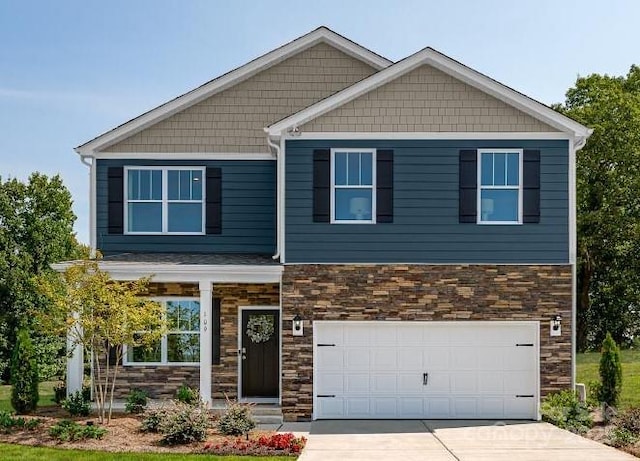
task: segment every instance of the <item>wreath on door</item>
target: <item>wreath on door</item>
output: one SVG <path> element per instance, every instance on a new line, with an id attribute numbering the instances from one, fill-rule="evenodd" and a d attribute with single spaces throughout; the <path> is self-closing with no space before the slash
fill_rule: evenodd
<path id="1" fill-rule="evenodd" d="M 247 325 L 246 333 L 253 343 L 262 343 L 268 341 L 274 333 L 274 315 L 250 315 Z"/>

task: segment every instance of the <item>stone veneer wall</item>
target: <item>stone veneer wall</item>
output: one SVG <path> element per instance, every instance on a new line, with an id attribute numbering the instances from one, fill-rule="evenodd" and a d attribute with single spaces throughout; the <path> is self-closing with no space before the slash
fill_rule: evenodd
<path id="1" fill-rule="evenodd" d="M 313 396 L 313 347 L 312 328 L 308 320 L 515 320 L 540 320 L 540 366 L 541 392 L 543 396 L 549 392 L 569 387 L 571 383 L 571 316 L 572 298 L 571 267 L 566 265 L 306 265 L 286 265 L 282 285 L 282 311 L 283 325 L 287 325 L 297 312 L 305 319 L 304 337 L 283 334 L 282 357 L 283 368 L 282 410 L 286 421 L 308 420 L 312 417 Z M 549 320 L 556 314 L 562 315 L 562 337 L 549 336 Z"/>
<path id="2" fill-rule="evenodd" d="M 279 306 L 279 284 L 221 284 L 213 286 L 213 298 L 221 298 L 221 365 L 212 365 L 212 398 L 224 398 L 225 393 L 230 397 L 237 397 L 237 377 L 238 373 L 237 350 L 238 310 L 239 306 Z M 199 388 L 199 364 L 191 366 L 147 366 L 141 365 L 125 366 L 120 369 L 114 398 L 123 398 L 134 388 L 144 389 L 154 398 L 172 398 L 177 390 L 183 383 L 195 388 Z M 166 297 L 172 296 L 199 297 L 198 285 L 185 283 L 154 283 L 149 286 L 149 296 Z"/>

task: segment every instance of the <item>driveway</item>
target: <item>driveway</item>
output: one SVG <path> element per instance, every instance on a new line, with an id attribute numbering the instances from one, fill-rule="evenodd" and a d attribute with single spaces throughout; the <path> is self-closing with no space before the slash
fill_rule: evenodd
<path id="1" fill-rule="evenodd" d="M 309 441 L 298 461 L 396 460 L 409 461 L 503 461 L 593 461 L 631 461 L 637 458 L 609 447 L 560 429 L 547 423 L 519 421 L 515 422 L 434 420 L 373 421 L 369 420 L 324 420 L 311 423 L 285 423 L 278 432 L 292 432 L 306 436 Z"/>

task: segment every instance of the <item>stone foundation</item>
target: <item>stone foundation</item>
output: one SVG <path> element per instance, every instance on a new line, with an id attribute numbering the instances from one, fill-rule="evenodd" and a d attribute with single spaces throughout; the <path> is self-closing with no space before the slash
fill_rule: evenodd
<path id="1" fill-rule="evenodd" d="M 283 325 L 288 325 L 297 312 L 305 319 L 304 337 L 297 337 L 284 333 L 282 341 L 282 409 L 286 421 L 302 421 L 311 419 L 313 398 L 313 343 L 311 322 L 315 320 L 401 320 L 405 321 L 472 320 L 499 320 L 540 321 L 540 366 L 541 392 L 543 396 L 549 392 L 569 387 L 571 383 L 571 305 L 572 296 L 571 267 L 567 265 L 530 266 L 494 265 L 286 265 L 282 285 L 282 311 Z M 552 338 L 549 334 L 549 320 L 558 313 L 562 316 L 562 336 Z"/>

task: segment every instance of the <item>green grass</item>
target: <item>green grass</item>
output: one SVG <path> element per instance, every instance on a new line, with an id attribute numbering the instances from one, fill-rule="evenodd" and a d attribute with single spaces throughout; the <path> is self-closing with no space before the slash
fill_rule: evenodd
<path id="1" fill-rule="evenodd" d="M 223 456 L 188 454 L 165 454 L 143 453 L 111 453 L 98 451 L 57 449 L 53 448 L 31 447 L 9 444 L 0 444 L 0 456 L 3 461 L 19 460 L 63 461 L 71 460 L 78 461 L 168 461 L 191 460 L 222 461 L 269 461 L 284 460 L 291 461 L 293 457 L 266 457 L 244 456 Z"/>
<path id="2" fill-rule="evenodd" d="M 640 406 L 640 350 L 621 350 L 623 378 L 622 385 L 622 391 L 619 406 L 621 408 L 626 408 L 630 406 Z M 578 353 L 576 359 L 577 382 L 586 384 L 588 386 L 589 381 L 599 381 L 599 368 L 600 352 Z"/>
<path id="3" fill-rule="evenodd" d="M 38 406 L 41 407 L 55 405 L 53 398 L 54 394 L 53 389 L 57 381 L 40 382 L 39 389 L 39 394 L 40 396 Z M 13 411 L 11 404 L 11 385 L 0 385 L 0 410 Z"/>

